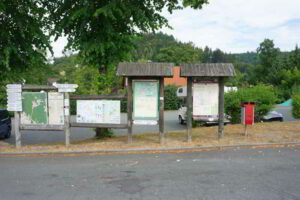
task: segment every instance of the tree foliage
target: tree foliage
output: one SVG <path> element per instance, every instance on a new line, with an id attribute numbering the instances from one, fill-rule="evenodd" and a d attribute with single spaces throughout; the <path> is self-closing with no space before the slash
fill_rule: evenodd
<path id="1" fill-rule="evenodd" d="M 0 5 L 0 69 L 2 73 L 18 68 L 33 67 L 37 65 L 41 65 L 45 60 L 46 51 L 51 50 L 50 43 L 50 39 L 45 30 L 50 28 L 48 24 L 46 23 L 45 18 L 46 11 L 39 1 L 17 0 L 1 0 Z"/>
<path id="2" fill-rule="evenodd" d="M 256 102 L 255 111 L 255 117 L 256 121 L 258 121 L 266 114 L 272 109 L 277 99 L 275 90 L 272 86 L 262 85 L 261 84 L 253 87 L 248 87 L 242 88 L 237 91 L 233 91 L 225 94 L 225 108 L 226 114 L 229 114 L 232 118 L 232 122 L 235 123 L 240 122 L 241 108 L 241 103 L 244 102 Z"/>
<path id="3" fill-rule="evenodd" d="M 183 0 L 181 6 L 181 1 L 175 0 L 170 0 L 166 1 L 160 0 L 147 0 L 143 1 L 129 0 L 103 0 L 99 1 L 89 0 L 55 0 L 45 1 L 45 5 L 49 11 L 49 22 L 52 22 L 54 29 L 52 33 L 56 38 L 64 34 L 68 37 L 68 43 L 67 48 L 78 50 L 84 62 L 97 67 L 106 71 L 108 64 L 114 64 L 130 57 L 128 53 L 132 50 L 132 39 L 135 34 L 142 32 L 156 31 L 164 26 L 168 26 L 168 20 L 160 14 L 166 8 L 170 13 L 175 10 L 185 7 L 191 7 L 199 10 L 207 0 Z"/>

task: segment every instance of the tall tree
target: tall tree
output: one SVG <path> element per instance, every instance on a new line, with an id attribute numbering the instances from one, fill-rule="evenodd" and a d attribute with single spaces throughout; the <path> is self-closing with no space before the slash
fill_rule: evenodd
<path id="1" fill-rule="evenodd" d="M 265 39 L 260 45 L 257 51 L 260 65 L 257 66 L 257 70 L 258 80 L 262 82 L 269 83 L 275 83 L 278 73 L 280 70 L 280 65 L 278 61 L 278 58 L 280 51 L 279 49 L 275 47 L 273 40 L 267 39 Z"/>
<path id="2" fill-rule="evenodd" d="M 128 58 L 128 54 L 132 49 L 132 36 L 138 33 L 143 32 L 155 31 L 164 26 L 168 26 L 168 20 L 160 14 L 165 8 L 171 13 L 175 10 L 185 7 L 191 7 L 197 9 L 201 9 L 203 4 L 207 3 L 207 0 L 153 0 L 146 0 L 142 1 L 132 0 L 103 0 L 99 1 L 91 0 L 44 0 L 45 6 L 50 10 L 49 19 L 54 24 L 54 31 L 51 33 L 57 38 L 63 34 L 68 37 L 68 43 L 67 48 L 78 50 L 80 55 L 85 63 L 96 66 L 101 71 L 105 71 L 109 65 Z"/>
<path id="3" fill-rule="evenodd" d="M 46 50 L 51 50 L 49 34 L 48 36 L 45 30 L 50 28 L 45 20 L 45 16 L 46 10 L 42 5 L 40 0 L 31 1 L 25 0 L 0 0 L 0 5 L 0 69 L 2 73 L 9 70 L 19 68 L 25 68 L 29 66 L 39 65 L 45 61 Z"/>

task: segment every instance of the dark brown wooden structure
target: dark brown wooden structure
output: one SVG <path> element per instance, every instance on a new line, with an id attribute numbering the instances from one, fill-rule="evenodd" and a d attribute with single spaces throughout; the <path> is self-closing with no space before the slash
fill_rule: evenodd
<path id="1" fill-rule="evenodd" d="M 180 77 L 187 77 L 187 139 L 190 143 L 192 139 L 192 115 L 193 111 L 192 104 L 193 99 L 192 98 L 192 88 L 193 82 L 198 81 L 205 79 L 217 78 L 219 87 L 219 97 L 218 114 L 219 118 L 218 137 L 221 138 L 224 136 L 224 84 L 225 78 L 231 77 L 235 76 L 235 72 L 233 64 L 229 63 L 205 63 L 201 64 L 181 64 L 181 70 Z"/>
<path id="2" fill-rule="evenodd" d="M 117 74 L 118 76 L 122 76 L 127 78 L 127 102 L 128 124 L 128 142 L 131 143 L 132 141 L 132 135 L 133 115 L 132 117 L 133 109 L 133 90 L 132 86 L 134 80 L 155 80 L 159 81 L 159 121 L 158 119 L 159 129 L 160 143 L 163 144 L 164 142 L 164 77 L 173 77 L 173 69 L 172 71 L 174 65 L 171 63 L 155 63 L 151 62 L 147 63 L 141 63 L 123 62 L 118 65 Z"/>

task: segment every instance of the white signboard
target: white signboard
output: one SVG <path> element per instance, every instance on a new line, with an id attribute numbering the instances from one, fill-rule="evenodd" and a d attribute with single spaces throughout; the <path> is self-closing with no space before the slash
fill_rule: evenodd
<path id="1" fill-rule="evenodd" d="M 195 83 L 193 86 L 193 116 L 197 116 L 218 115 L 218 94 L 219 90 L 218 85 L 217 83 Z"/>
<path id="2" fill-rule="evenodd" d="M 76 84 L 61 84 L 53 83 L 53 86 L 57 88 L 58 88 L 58 92 L 75 92 L 76 90 L 77 87 L 78 89 L 78 85 Z"/>
<path id="3" fill-rule="evenodd" d="M 49 117 L 49 124 L 58 125 L 63 125 L 64 123 L 64 96 L 62 93 L 54 92 L 49 92 L 48 95 L 48 99 Z"/>
<path id="4" fill-rule="evenodd" d="M 76 121 L 79 123 L 94 123 L 113 124 L 120 124 L 121 119 L 120 114 L 120 101 L 118 100 L 78 100 L 77 103 L 77 114 Z"/>
<path id="5" fill-rule="evenodd" d="M 10 111 L 22 111 L 22 85 L 20 84 L 9 84 L 6 86 L 7 98 L 7 110 Z"/>

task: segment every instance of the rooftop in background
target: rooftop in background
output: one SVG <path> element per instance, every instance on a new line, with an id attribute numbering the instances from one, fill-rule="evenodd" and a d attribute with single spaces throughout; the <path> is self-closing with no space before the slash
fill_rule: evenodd
<path id="1" fill-rule="evenodd" d="M 124 76 L 128 77 L 132 76 L 147 77 L 172 77 L 173 75 L 173 68 L 174 64 L 172 63 L 154 63 L 156 62 L 143 63 L 121 62 L 123 63 L 119 63 L 117 71 L 117 75 L 120 76 Z"/>
<path id="2" fill-rule="evenodd" d="M 173 77 L 169 78 L 165 78 L 164 80 L 165 85 L 171 85 L 182 86 L 186 86 L 187 84 L 187 79 L 184 77 L 180 77 L 180 68 L 179 66 L 175 66 L 174 68 L 173 66 Z"/>
<path id="3" fill-rule="evenodd" d="M 183 64 L 181 65 L 181 69 L 180 76 L 183 77 L 230 77 L 235 76 L 235 72 L 233 64 L 229 63 L 204 63 L 202 64 Z"/>

